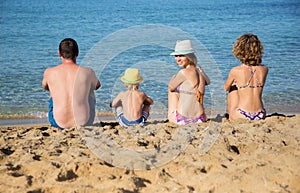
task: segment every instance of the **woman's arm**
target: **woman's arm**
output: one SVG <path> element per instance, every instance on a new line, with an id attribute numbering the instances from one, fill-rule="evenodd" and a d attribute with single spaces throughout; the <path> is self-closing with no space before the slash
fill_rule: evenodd
<path id="1" fill-rule="evenodd" d="M 199 79 L 200 83 L 198 87 L 198 89 L 202 96 L 204 96 L 205 92 L 205 90 L 206 80 L 204 76 L 201 72 L 197 74 L 199 74 Z"/>
<path id="2" fill-rule="evenodd" d="M 205 81 L 205 85 L 209 85 L 210 83 L 210 79 L 209 78 L 200 66 L 197 66 L 197 69 L 199 69 L 199 71 L 202 75 Z"/>
<path id="3" fill-rule="evenodd" d="M 234 71 L 232 68 L 231 71 L 230 71 L 227 79 L 224 85 L 224 91 L 228 91 L 227 92 L 231 89 L 230 88 L 234 82 Z"/>
<path id="4" fill-rule="evenodd" d="M 169 82 L 168 87 L 169 91 L 173 92 L 174 91 L 175 91 L 178 86 L 186 79 L 182 72 L 182 70 L 180 70 L 177 74 L 173 76 L 171 80 Z"/>

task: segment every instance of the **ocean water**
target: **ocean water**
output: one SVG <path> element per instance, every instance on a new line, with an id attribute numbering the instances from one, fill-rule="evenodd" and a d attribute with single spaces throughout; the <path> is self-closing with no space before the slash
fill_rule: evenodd
<path id="1" fill-rule="evenodd" d="M 265 49 L 263 63 L 269 67 L 269 73 L 263 95 L 264 104 L 268 112 L 293 113 L 300 113 L 300 89 L 299 85 L 300 69 L 300 0 L 227 0 L 203 0 L 199 1 L 191 0 L 112 0 L 108 1 L 100 0 L 51 1 L 45 0 L 1 0 L 0 8 L 0 115 L 33 115 L 40 118 L 45 118 L 48 108 L 49 93 L 41 88 L 41 83 L 44 69 L 61 63 L 57 53 L 58 45 L 61 40 L 67 37 L 73 38 L 78 42 L 80 51 L 77 63 L 81 65 L 93 68 L 101 82 L 102 86 L 96 93 L 97 101 L 96 112 L 112 112 L 109 103 L 118 91 L 126 89 L 118 79 L 127 67 L 138 67 L 145 80 L 139 88 L 153 98 L 155 103 L 151 111 L 163 114 L 167 111 L 167 85 L 172 75 L 179 70 L 173 57 L 169 55 L 173 48 L 177 39 L 192 39 L 196 50 L 199 63 L 211 79 L 212 83 L 207 87 L 204 102 L 208 112 L 226 113 L 226 94 L 223 90 L 223 85 L 231 68 L 240 64 L 231 53 L 233 42 L 241 35 L 245 33 L 255 33 L 261 40 Z"/>

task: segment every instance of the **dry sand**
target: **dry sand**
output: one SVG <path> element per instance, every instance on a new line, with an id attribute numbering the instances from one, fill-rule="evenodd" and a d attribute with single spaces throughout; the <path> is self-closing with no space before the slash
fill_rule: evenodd
<path id="1" fill-rule="evenodd" d="M 261 121 L 250 122 L 243 120 L 229 122 L 224 118 L 215 118 L 203 124 L 178 127 L 165 121 L 153 120 L 143 128 L 137 127 L 126 129 L 120 127 L 114 122 L 103 122 L 88 128 L 72 129 L 61 131 L 46 125 L 14 126 L 0 126 L 1 135 L 0 142 L 0 192 L 92 192 L 109 193 L 113 192 L 124 193 L 158 193 L 171 192 L 182 193 L 205 192 L 209 193 L 262 192 L 300 192 L 300 115 L 293 115 L 289 116 L 274 114 Z"/>

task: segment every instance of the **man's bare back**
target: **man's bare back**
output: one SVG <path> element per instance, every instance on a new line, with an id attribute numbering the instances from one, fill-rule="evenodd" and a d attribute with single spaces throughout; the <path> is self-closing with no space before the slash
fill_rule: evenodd
<path id="1" fill-rule="evenodd" d="M 73 58 L 66 58 L 59 50 L 59 55 L 63 61 L 60 65 L 46 69 L 44 73 L 44 78 L 42 82 L 42 87 L 45 89 L 50 91 L 50 96 L 53 101 L 53 119 L 57 124 L 61 128 L 68 128 L 73 127 L 77 125 L 85 125 L 89 121 L 91 114 L 91 109 L 90 105 L 89 100 L 95 100 L 94 93 L 93 91 L 100 87 L 100 82 L 97 78 L 93 70 L 85 67 L 81 67 L 76 64 L 76 58 L 79 53 L 73 53 L 75 54 Z M 72 44 L 74 40 L 67 39 L 69 40 Z M 68 47 L 68 45 L 64 45 L 66 50 Z M 52 123 L 49 116 L 50 123 Z M 56 126 L 55 124 L 52 126 Z"/>

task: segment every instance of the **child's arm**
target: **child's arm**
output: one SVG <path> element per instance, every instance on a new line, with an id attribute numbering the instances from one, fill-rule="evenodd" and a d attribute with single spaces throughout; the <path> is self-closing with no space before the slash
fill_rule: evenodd
<path id="1" fill-rule="evenodd" d="M 146 105 L 152 105 L 153 104 L 153 100 L 144 93 L 144 99 L 145 97 L 144 102 L 143 104 Z"/>
<path id="2" fill-rule="evenodd" d="M 116 96 L 110 104 L 110 107 L 116 107 L 121 101 L 122 92 L 118 94 L 117 97 Z"/>

